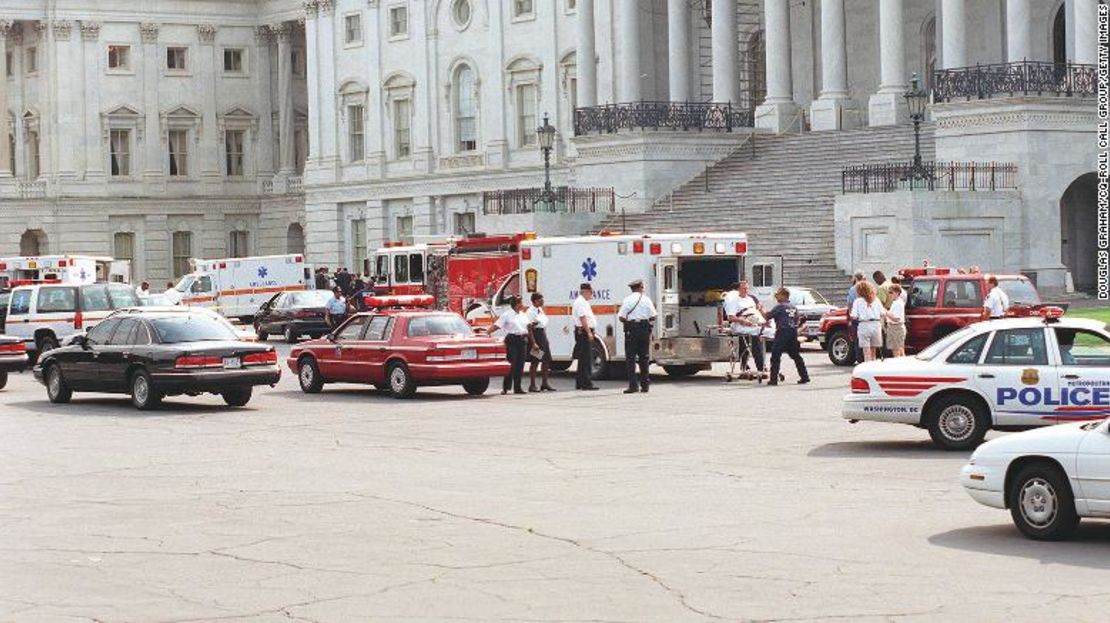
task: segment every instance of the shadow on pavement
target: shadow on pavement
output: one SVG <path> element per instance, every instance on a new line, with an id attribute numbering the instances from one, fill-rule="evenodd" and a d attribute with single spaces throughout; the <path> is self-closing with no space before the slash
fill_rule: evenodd
<path id="1" fill-rule="evenodd" d="M 52 404 L 48 400 L 11 402 L 6 404 L 29 412 L 44 415 L 63 415 L 77 417 L 166 417 L 170 416 L 243 412 L 255 411 L 250 404 L 243 407 L 235 407 L 219 404 L 188 402 L 188 398 L 168 398 L 155 410 L 141 411 L 133 407 L 128 397 L 124 396 L 82 398 L 76 395 L 69 404 Z"/>
<path id="2" fill-rule="evenodd" d="M 1011 523 L 961 528 L 929 537 L 928 541 L 934 545 L 971 552 L 1036 560 L 1043 564 L 1055 564 L 1085 567 L 1104 570 L 1110 568 L 1110 523 L 1087 521 L 1081 523 L 1069 542 L 1044 542 L 1027 539 Z M 1000 520 L 1009 518 L 1008 513 L 1000 511 Z"/>
<path id="3" fill-rule="evenodd" d="M 886 441 L 861 441 L 833 442 L 818 446 L 809 451 L 806 456 L 825 458 L 876 458 L 923 459 L 966 458 L 967 455 L 957 452 L 950 452 L 937 449 L 928 439 L 921 441 L 906 441 L 902 440 Z"/>

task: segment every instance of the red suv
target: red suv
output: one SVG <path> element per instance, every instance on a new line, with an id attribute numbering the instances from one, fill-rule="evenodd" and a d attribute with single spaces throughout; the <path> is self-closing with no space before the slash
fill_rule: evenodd
<path id="1" fill-rule="evenodd" d="M 919 351 L 941 338 L 967 325 L 988 318 L 982 305 L 988 291 L 985 273 L 958 273 L 948 268 L 914 268 L 900 271 L 904 278 L 903 287 L 908 293 L 906 350 L 910 353 Z M 827 351 L 831 361 L 838 366 L 854 365 L 853 350 L 855 337 L 851 335 L 846 306 L 827 313 L 822 319 L 820 329 L 822 347 Z M 1031 315 L 1043 305 L 1034 285 L 1025 275 L 1004 275 L 998 274 L 999 285 L 1010 299 L 1011 307 L 1007 315 L 1017 317 Z"/>

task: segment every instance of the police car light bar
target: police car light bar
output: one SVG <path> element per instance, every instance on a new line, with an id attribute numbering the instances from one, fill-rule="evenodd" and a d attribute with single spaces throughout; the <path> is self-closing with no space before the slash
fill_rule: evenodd
<path id="1" fill-rule="evenodd" d="M 1045 323 L 1054 323 L 1059 322 L 1059 319 L 1064 315 L 1064 311 L 1062 308 L 1055 306 L 1046 306 L 1038 309 L 1038 314 L 1043 318 Z"/>

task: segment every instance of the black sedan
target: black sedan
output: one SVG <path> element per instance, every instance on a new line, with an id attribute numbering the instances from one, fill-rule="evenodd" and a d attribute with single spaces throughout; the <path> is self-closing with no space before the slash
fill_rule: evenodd
<path id="1" fill-rule="evenodd" d="M 262 305 L 255 316 L 254 325 L 255 331 L 260 341 L 266 341 L 270 334 L 283 334 L 287 343 L 296 343 L 300 336 L 307 335 L 313 338 L 318 338 L 329 333 L 331 328 L 326 324 L 325 309 L 327 301 L 334 296 L 330 290 L 305 290 L 279 293 Z"/>
<path id="2" fill-rule="evenodd" d="M 280 378 L 276 352 L 271 346 L 241 341 L 228 325 L 201 311 L 153 311 L 127 310 L 113 314 L 93 327 L 86 335 L 75 337 L 70 345 L 50 351 L 41 358 L 34 370 L 35 378 L 45 384 L 50 402 L 64 403 L 69 401 L 74 391 L 87 391 L 130 394 L 133 405 L 142 410 L 156 408 L 164 396 L 207 393 L 220 394 L 229 406 L 243 406 L 251 399 L 253 385 L 275 385 Z"/>
<path id="3" fill-rule="evenodd" d="M 29 361 L 25 343 L 22 339 L 4 335 L 0 335 L 0 390 L 6 386 L 9 372 L 20 372 L 28 367 Z"/>

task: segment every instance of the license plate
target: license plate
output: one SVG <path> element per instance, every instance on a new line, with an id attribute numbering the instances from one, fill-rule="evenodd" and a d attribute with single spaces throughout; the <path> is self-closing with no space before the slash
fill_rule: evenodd
<path id="1" fill-rule="evenodd" d="M 237 357 L 224 357 L 223 360 L 223 369 L 240 369 L 242 365 L 241 359 Z"/>
<path id="2" fill-rule="evenodd" d="M 466 349 L 461 351 L 461 359 L 466 360 L 472 360 L 477 359 L 477 351 L 473 349 Z"/>

